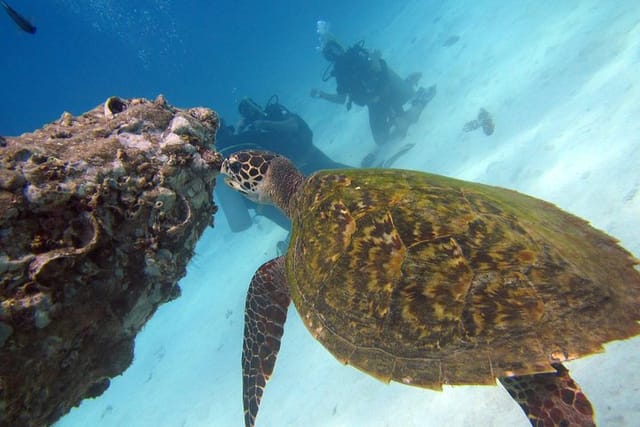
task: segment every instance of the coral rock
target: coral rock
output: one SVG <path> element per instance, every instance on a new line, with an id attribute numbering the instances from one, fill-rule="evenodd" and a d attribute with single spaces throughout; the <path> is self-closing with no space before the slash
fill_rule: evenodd
<path id="1" fill-rule="evenodd" d="M 206 227 L 212 223 L 216 207 L 211 196 L 222 157 L 212 148 L 219 117 L 205 107 L 184 110 L 171 107 L 161 95 L 155 100 L 110 98 L 102 105 L 76 118 L 66 111 L 59 120 L 36 131 L 15 138 L 3 137 L 0 146 L 0 426 L 38 426 L 51 424 L 86 397 L 96 397 L 109 387 L 109 378 L 121 373 L 132 363 L 134 337 L 159 305 L 179 296 L 178 280 L 184 275 L 196 243 Z"/>

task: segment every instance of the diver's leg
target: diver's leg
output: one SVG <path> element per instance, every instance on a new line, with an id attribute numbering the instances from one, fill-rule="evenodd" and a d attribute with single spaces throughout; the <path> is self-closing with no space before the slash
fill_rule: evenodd
<path id="1" fill-rule="evenodd" d="M 420 88 L 417 92 L 414 98 L 411 102 L 411 107 L 406 111 L 407 121 L 411 124 L 415 123 L 419 119 L 420 115 L 427 104 L 432 100 L 436 93 L 436 85 L 433 85 L 428 88 Z"/>
<path id="2" fill-rule="evenodd" d="M 392 70 L 388 68 L 387 76 L 388 74 L 388 97 L 389 103 L 397 109 L 401 109 L 403 105 L 415 96 L 416 90 L 414 89 L 415 85 L 409 78 L 404 79 Z"/>
<path id="3" fill-rule="evenodd" d="M 404 79 L 412 85 L 415 86 L 417 86 L 422 76 L 422 73 L 420 72 L 414 72 L 410 74 Z"/>
<path id="4" fill-rule="evenodd" d="M 378 146 L 388 142 L 390 135 L 391 127 L 393 123 L 393 119 L 389 115 L 390 109 L 380 103 L 377 103 L 368 105 L 369 121 L 370 127 L 374 141 Z"/>
<path id="5" fill-rule="evenodd" d="M 411 106 L 401 114 L 396 117 L 394 129 L 391 137 L 403 137 L 405 136 L 409 126 L 417 122 L 421 114 L 425 107 L 435 95 L 436 91 L 436 85 L 433 85 L 427 89 L 423 88 L 420 88 L 411 102 Z"/>
<path id="6" fill-rule="evenodd" d="M 219 181 L 214 192 L 218 203 L 222 209 L 232 232 L 237 232 L 242 231 L 248 228 L 252 225 L 252 220 L 248 212 L 248 209 L 245 201 L 247 200 L 244 196 L 228 187 Z"/>

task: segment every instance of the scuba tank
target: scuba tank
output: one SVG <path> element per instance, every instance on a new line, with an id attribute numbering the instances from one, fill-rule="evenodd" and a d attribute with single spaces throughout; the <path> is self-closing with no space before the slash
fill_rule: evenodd
<path id="1" fill-rule="evenodd" d="M 279 99 L 277 95 L 273 94 L 268 100 L 264 109 L 266 119 L 272 121 L 282 121 L 286 119 L 290 114 L 289 110 L 286 107 L 279 103 Z"/>

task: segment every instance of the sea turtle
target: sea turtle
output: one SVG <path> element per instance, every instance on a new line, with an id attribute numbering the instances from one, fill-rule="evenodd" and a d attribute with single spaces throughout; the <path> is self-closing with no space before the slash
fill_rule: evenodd
<path id="1" fill-rule="evenodd" d="M 227 184 L 254 201 L 274 204 L 293 220 L 288 253 L 263 264 L 252 277 L 247 296 L 242 360 L 245 425 L 253 427 L 265 385 L 273 370 L 291 299 L 308 329 L 336 358 L 386 382 L 393 381 L 439 390 L 443 384 L 494 384 L 497 378 L 525 412 L 534 426 L 594 426 L 593 407 L 560 362 L 603 351 L 602 344 L 640 334 L 640 274 L 636 266 L 640 262 L 609 236 L 551 204 L 514 191 L 415 171 L 380 169 L 323 170 L 305 178 L 288 159 L 270 152 L 242 151 L 230 155 L 221 166 Z"/>

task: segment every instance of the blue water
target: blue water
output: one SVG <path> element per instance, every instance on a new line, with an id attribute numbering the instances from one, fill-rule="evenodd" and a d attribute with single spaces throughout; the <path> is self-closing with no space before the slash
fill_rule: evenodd
<path id="1" fill-rule="evenodd" d="M 57 119 L 65 110 L 77 115 L 98 105 L 111 95 L 152 98 L 161 93 L 176 107 L 209 106 L 233 123 L 239 98 L 247 95 L 263 103 L 272 93 L 305 118 L 313 130 L 315 144 L 335 160 L 355 166 L 374 148 L 364 108 L 350 111 L 309 98 L 310 87 L 333 88 L 319 79 L 326 64 L 317 51 L 316 21 L 324 18 L 347 44 L 364 38 L 402 75 L 421 70 L 423 86 L 437 84 L 438 93 L 402 143 L 415 146 L 393 166 L 430 171 L 511 188 L 546 199 L 586 219 L 617 238 L 638 257 L 640 253 L 640 6 L 637 0 L 606 2 L 599 0 L 448 1 L 250 1 L 138 0 L 13 0 L 9 3 L 38 27 L 36 35 L 25 34 L 0 10 L 1 83 L 0 135 L 17 135 Z M 134 364 L 99 398 L 86 401 L 56 424 L 63 426 L 239 426 L 242 422 L 240 357 L 245 290 L 254 271 L 263 262 L 276 256 L 276 245 L 288 232 L 252 210 L 250 229 L 233 234 L 222 211 L 216 216 L 216 227 L 205 232 L 181 285 L 182 297 L 160 308 L 137 338 Z M 308 333 L 291 308 L 276 371 L 266 390 L 256 426 L 360 427 L 487 426 L 528 426 L 525 416 L 501 387 L 448 387 L 441 393 L 393 384 L 387 386 L 335 361 Z M 604 353 L 567 364 L 593 403 L 599 426 L 637 426 L 640 415 L 640 338 L 607 346 Z M 493 136 L 461 131 L 465 122 L 474 118 L 481 106 L 491 111 L 497 127 Z"/>
<path id="2" fill-rule="evenodd" d="M 346 6 L 340 1 L 311 2 L 279 1 L 273 5 L 269 2 L 249 1 L 144 0 L 133 2 L 109 0 L 15 0 L 9 4 L 39 28 L 33 36 L 19 30 L 3 12 L 0 21 L 2 91 L 4 99 L 0 106 L 0 135 L 13 135 L 34 129 L 59 117 L 64 110 L 77 115 L 92 108 L 109 96 L 116 94 L 122 97 L 152 97 L 162 92 L 172 104 L 179 106 L 205 105 L 213 107 L 224 116 L 233 116 L 237 98 L 249 95 L 265 101 L 272 93 L 293 93 L 304 88 L 305 92 L 318 77 L 323 65 L 316 51 L 315 23 L 319 18 L 329 19 L 349 37 L 362 33 L 370 19 L 380 19 L 388 9 L 397 9 L 391 1 L 353 1 Z"/>

